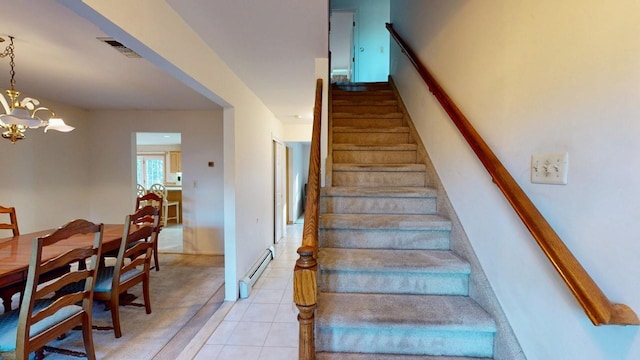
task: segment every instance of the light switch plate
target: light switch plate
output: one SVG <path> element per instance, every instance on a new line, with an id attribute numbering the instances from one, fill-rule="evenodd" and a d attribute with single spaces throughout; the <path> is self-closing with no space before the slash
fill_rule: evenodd
<path id="1" fill-rule="evenodd" d="M 568 155 L 567 151 L 562 153 L 558 153 L 540 154 L 532 155 L 531 162 L 531 182 L 533 183 L 566 185 L 568 182 Z"/>

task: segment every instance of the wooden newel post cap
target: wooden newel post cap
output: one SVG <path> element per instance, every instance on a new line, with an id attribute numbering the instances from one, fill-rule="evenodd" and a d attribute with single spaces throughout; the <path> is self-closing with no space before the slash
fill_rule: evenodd
<path id="1" fill-rule="evenodd" d="M 298 248 L 297 252 L 300 257 L 296 262 L 296 266 L 303 268 L 311 268 L 316 266 L 316 261 L 314 257 L 314 248 L 310 246 L 303 246 Z"/>

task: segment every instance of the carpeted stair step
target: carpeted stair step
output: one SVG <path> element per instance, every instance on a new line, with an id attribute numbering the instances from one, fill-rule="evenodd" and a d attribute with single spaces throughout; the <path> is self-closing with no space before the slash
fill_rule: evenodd
<path id="1" fill-rule="evenodd" d="M 316 355 L 316 360 L 488 360 L 492 358 L 481 357 L 483 358 L 473 357 L 443 356 L 415 355 L 380 354 L 347 353 L 318 352 Z"/>
<path id="2" fill-rule="evenodd" d="M 496 325 L 490 316 L 469 297 L 470 264 L 453 253 L 450 248 L 451 222 L 437 214 L 437 191 L 428 187 L 426 166 L 419 163 L 418 145 L 409 128 L 409 115 L 404 113 L 389 83 L 341 83 L 332 85 L 331 120 L 331 187 L 322 188 L 320 203 L 318 269 L 319 294 L 315 325 L 317 360 L 415 360 L 476 360 L 492 358 Z"/>
<path id="3" fill-rule="evenodd" d="M 368 128 L 356 127 L 334 127 L 333 130 L 332 138 L 334 146 L 337 144 L 368 144 L 372 145 L 377 144 L 404 144 L 409 143 L 409 127 Z"/>
<path id="4" fill-rule="evenodd" d="M 331 214 L 321 213 L 319 220 L 319 246 L 336 248 L 405 249 L 419 249 L 448 250 L 450 245 L 449 238 L 451 227 L 451 221 L 436 215 L 346 214 Z"/>
<path id="5" fill-rule="evenodd" d="M 351 127 L 372 128 L 376 128 L 399 127 L 404 125 L 403 114 L 400 112 L 395 112 L 383 114 L 375 114 L 369 113 L 365 114 L 343 113 L 338 113 L 334 111 L 332 113 L 332 123 L 334 127 Z"/>
<path id="6" fill-rule="evenodd" d="M 493 357 L 493 340 L 496 329 L 495 322 L 484 310 L 471 299 L 464 296 L 379 294 L 333 293 L 322 292 L 319 296 L 316 320 L 316 350 L 323 352 L 380 353 L 394 354 Z"/>
<path id="7" fill-rule="evenodd" d="M 384 100 L 379 102 L 373 101 L 364 102 L 356 103 L 346 103 L 340 104 L 339 102 L 333 101 L 332 112 L 339 113 L 369 114 L 384 114 L 398 111 L 398 105 L 397 101 L 393 100 Z"/>
<path id="8" fill-rule="evenodd" d="M 368 96 L 361 96 L 359 97 L 355 97 L 351 99 L 344 99 L 342 100 L 334 98 L 332 102 L 332 110 L 336 112 L 375 113 L 397 112 L 399 110 L 398 105 L 398 101 L 395 99 L 372 99 Z"/>
<path id="9" fill-rule="evenodd" d="M 369 82 L 365 83 L 349 82 L 344 82 L 342 83 L 337 83 L 333 84 L 333 91 L 338 91 L 361 92 L 370 92 L 391 90 L 390 84 L 387 82 Z"/>
<path id="10" fill-rule="evenodd" d="M 379 214 L 435 214 L 437 210 L 437 190 L 426 187 L 326 187 L 321 189 L 320 208 L 321 213 Z"/>
<path id="11" fill-rule="evenodd" d="M 453 295 L 468 295 L 468 284 L 470 269 L 470 265 L 448 250 L 406 250 L 322 248 L 319 252 L 320 275 L 318 284 L 321 291 L 330 292 L 373 293 Z"/>
<path id="12" fill-rule="evenodd" d="M 349 101 L 368 100 L 375 100 L 379 101 L 390 100 L 396 100 L 395 96 L 392 90 L 388 89 L 384 90 L 357 91 L 337 90 L 332 90 L 332 100 L 345 100 Z"/>
<path id="13" fill-rule="evenodd" d="M 351 164 L 333 163 L 332 178 L 333 186 L 361 186 L 365 187 L 388 186 L 424 187 L 426 184 L 426 166 L 423 164 Z"/>
<path id="14" fill-rule="evenodd" d="M 342 163 L 373 164 L 411 164 L 417 162 L 417 144 L 388 144 L 386 145 L 334 144 L 332 149 L 333 153 L 333 164 Z"/>

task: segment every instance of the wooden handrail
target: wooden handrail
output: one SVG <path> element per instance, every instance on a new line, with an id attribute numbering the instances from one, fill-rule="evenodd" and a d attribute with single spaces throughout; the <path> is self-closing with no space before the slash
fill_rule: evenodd
<path id="1" fill-rule="evenodd" d="M 430 92 L 434 95 L 468 143 L 491 176 L 494 182 L 502 192 L 531 234 L 558 272 L 574 295 L 594 325 L 639 325 L 640 321 L 634 311 L 625 304 L 612 303 L 606 296 L 577 260 L 531 201 L 485 142 L 431 74 L 420 61 L 413 51 L 398 34 L 390 23 L 386 23 L 386 28 L 413 65 L 429 88 Z"/>
<path id="2" fill-rule="evenodd" d="M 293 293 L 294 301 L 299 311 L 298 319 L 299 323 L 299 360 L 315 360 L 315 339 L 314 330 L 315 324 L 314 314 L 317 304 L 317 283 L 316 279 L 317 269 L 318 231 L 320 188 L 320 162 L 321 156 L 320 151 L 322 96 L 323 79 L 317 79 L 314 112 L 314 117 L 310 155 L 307 191 L 306 197 L 302 245 L 297 251 L 300 257 L 296 262 L 294 270 L 294 286 Z"/>

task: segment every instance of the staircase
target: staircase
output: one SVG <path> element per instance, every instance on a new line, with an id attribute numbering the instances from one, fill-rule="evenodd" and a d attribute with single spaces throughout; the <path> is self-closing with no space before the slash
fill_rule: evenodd
<path id="1" fill-rule="evenodd" d="M 316 316 L 316 346 L 318 359 L 465 359 L 492 358 L 496 325 L 491 316 L 469 297 L 470 265 L 450 250 L 449 237 L 452 225 L 449 220 L 438 215 L 436 190 L 428 187 L 427 170 L 393 91 L 388 83 L 354 84 L 333 84 L 332 93 L 332 158 L 331 187 L 323 188 L 320 202 L 318 287 L 320 291 Z"/>

